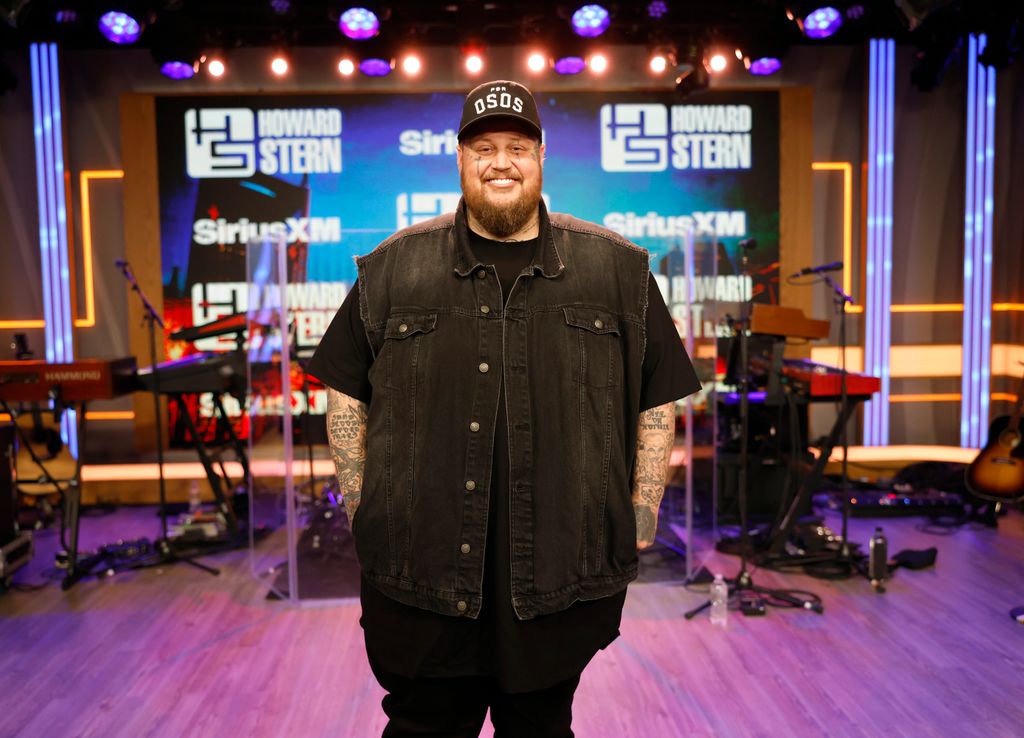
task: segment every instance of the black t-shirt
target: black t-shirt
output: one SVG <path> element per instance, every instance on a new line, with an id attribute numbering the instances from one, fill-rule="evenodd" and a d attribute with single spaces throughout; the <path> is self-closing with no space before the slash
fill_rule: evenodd
<path id="1" fill-rule="evenodd" d="M 521 692 L 542 689 L 579 674 L 596 652 L 610 644 L 617 636 L 626 590 L 605 598 L 577 602 L 563 611 L 525 621 L 516 620 L 511 602 L 508 513 L 508 437 L 504 403 L 500 403 L 495 432 L 482 609 L 477 619 L 450 617 L 398 603 L 379 592 L 363 578 L 361 590 L 362 619 L 368 654 L 377 667 L 408 677 L 447 677 L 492 674 L 506 692 Z M 652 275 L 648 284 L 647 341 L 642 368 L 641 412 L 698 391 L 700 385 Z M 326 385 L 363 402 L 370 403 L 373 393 L 367 376 L 373 357 L 359 314 L 358 283 L 341 305 L 310 363 L 308 371 Z M 482 263 L 494 265 L 506 302 L 518 275 L 532 260 L 538 239 L 515 243 L 491 241 L 470 231 L 471 250 Z"/>

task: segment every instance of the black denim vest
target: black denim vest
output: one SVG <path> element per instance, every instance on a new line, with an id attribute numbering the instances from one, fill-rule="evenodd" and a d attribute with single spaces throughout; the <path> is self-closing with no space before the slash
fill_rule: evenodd
<path id="1" fill-rule="evenodd" d="M 359 562 L 368 581 L 397 601 L 444 614 L 477 617 L 481 607 L 494 430 L 499 402 L 508 402 L 512 601 L 517 617 L 525 619 L 565 609 L 575 601 L 600 598 L 621 590 L 636 576 L 638 564 L 630 481 L 637 434 L 649 272 L 648 252 L 596 225 L 541 209 L 540 240 L 533 263 L 519 275 L 506 304 L 495 271 L 475 260 L 469 244 L 463 203 L 458 211 L 401 231 L 357 261 L 360 284 L 360 312 L 374 356 L 363 493 L 354 531 Z M 498 396 L 502 371 L 505 397 Z"/>

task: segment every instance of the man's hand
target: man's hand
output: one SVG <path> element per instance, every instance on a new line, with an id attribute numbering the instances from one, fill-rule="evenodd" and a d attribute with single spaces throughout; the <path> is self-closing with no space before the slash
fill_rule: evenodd
<path id="1" fill-rule="evenodd" d="M 350 524 L 354 522 L 354 518 L 361 499 L 361 493 L 366 456 L 366 435 L 368 412 L 368 405 L 333 389 L 327 388 L 328 401 L 326 419 L 328 439 L 340 487 Z"/>
<path id="2" fill-rule="evenodd" d="M 674 401 L 642 412 L 639 417 L 639 427 L 637 441 L 637 450 L 632 483 L 632 501 L 636 522 L 638 550 L 652 546 L 656 534 L 659 508 L 663 496 L 675 431 Z"/>

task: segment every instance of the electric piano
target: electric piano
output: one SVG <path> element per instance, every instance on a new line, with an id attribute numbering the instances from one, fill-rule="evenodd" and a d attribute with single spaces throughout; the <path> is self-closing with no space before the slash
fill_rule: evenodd
<path id="1" fill-rule="evenodd" d="M 63 363 L 52 363 L 42 360 L 0 361 L 0 399 L 12 402 L 39 402 L 54 400 L 67 404 L 112 398 L 135 391 L 136 360 L 133 356 L 110 360 L 96 359 L 84 359 Z"/>

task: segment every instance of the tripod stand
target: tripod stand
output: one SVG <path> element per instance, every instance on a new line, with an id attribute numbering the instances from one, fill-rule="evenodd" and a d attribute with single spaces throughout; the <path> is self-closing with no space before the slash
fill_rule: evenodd
<path id="1" fill-rule="evenodd" d="M 750 383 L 748 348 L 748 339 L 751 308 L 749 298 L 740 302 L 740 319 L 734 324 L 735 336 L 739 344 L 739 364 L 737 372 L 737 381 L 739 389 L 740 423 L 740 454 L 737 485 L 737 495 L 740 518 L 740 570 L 733 579 L 727 579 L 730 600 L 738 596 L 744 614 L 763 614 L 765 604 L 809 609 L 822 614 L 823 606 L 819 597 L 811 593 L 794 590 L 786 591 L 766 588 L 755 585 L 748 567 L 748 556 L 752 549 L 752 540 L 749 532 L 748 501 L 749 407 Z M 749 277 L 749 251 L 756 247 L 755 239 L 746 239 L 738 244 L 741 250 L 740 273 L 745 283 Z M 684 618 L 690 619 L 711 606 L 711 599 L 684 614 Z"/>

